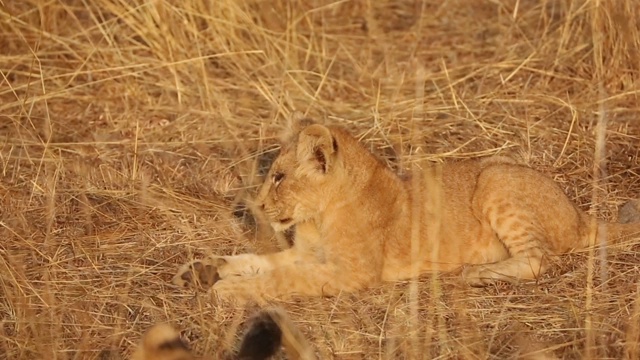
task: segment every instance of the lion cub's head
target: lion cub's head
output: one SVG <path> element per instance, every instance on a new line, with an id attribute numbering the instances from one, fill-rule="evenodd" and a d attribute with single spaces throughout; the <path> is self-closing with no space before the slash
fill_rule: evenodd
<path id="1" fill-rule="evenodd" d="M 282 231 L 296 224 L 310 219 L 323 210 L 330 199 L 337 192 L 343 174 L 339 146 L 335 130 L 319 124 L 312 124 L 301 130 L 290 142 L 283 144 L 279 155 L 273 163 L 257 198 L 257 205 L 262 208 L 270 223 L 276 231 Z"/>

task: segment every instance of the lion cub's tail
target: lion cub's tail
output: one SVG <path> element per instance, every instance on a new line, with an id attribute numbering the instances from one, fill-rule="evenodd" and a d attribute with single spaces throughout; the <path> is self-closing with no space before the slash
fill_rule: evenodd
<path id="1" fill-rule="evenodd" d="M 607 242 L 611 243 L 616 242 L 628 236 L 636 236 L 640 239 L 640 199 L 627 201 L 618 211 L 618 222 L 614 222 L 598 221 L 598 231 L 602 230 L 606 231 Z M 589 238 L 587 235 L 586 241 L 587 246 L 589 243 Z M 587 224 L 589 224 L 590 218 L 586 216 Z"/>

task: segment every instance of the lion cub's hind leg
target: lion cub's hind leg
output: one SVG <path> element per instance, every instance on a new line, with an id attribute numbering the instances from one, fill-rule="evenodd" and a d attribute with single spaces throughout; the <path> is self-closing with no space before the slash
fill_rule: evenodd
<path id="1" fill-rule="evenodd" d="M 489 223 L 491 228 L 508 251 L 510 258 L 493 263 L 467 266 L 463 271 L 463 277 L 471 286 L 484 286 L 497 281 L 516 282 L 520 280 L 535 280 L 548 269 L 549 258 L 551 254 L 549 238 L 540 222 L 540 218 L 534 209 L 529 207 L 530 202 L 522 197 L 528 196 L 527 191 L 519 191 L 517 187 L 510 192 L 508 188 L 517 185 L 523 185 L 514 181 L 508 186 L 501 188 L 499 182 L 483 188 L 479 181 L 479 189 L 486 193 L 476 194 L 474 210 L 480 221 Z"/>
<path id="2" fill-rule="evenodd" d="M 526 234 L 527 230 L 515 231 L 506 230 L 508 231 L 498 231 L 498 235 L 507 248 L 511 256 L 505 260 L 493 263 L 467 266 L 463 271 L 463 277 L 468 284 L 474 286 L 486 286 L 496 281 L 515 282 L 519 280 L 535 280 L 548 269 L 548 252 L 544 248 L 542 238 L 533 232 Z"/>

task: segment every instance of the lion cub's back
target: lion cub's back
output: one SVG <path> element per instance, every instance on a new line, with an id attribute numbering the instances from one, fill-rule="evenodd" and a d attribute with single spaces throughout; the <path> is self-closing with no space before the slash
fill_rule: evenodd
<path id="1" fill-rule="evenodd" d="M 442 178 L 444 202 L 444 207 L 450 211 L 455 213 L 457 218 L 467 216 L 472 216 L 471 204 L 477 185 L 478 179 L 482 171 L 489 167 L 500 165 L 514 165 L 514 167 L 518 167 L 516 160 L 502 156 L 494 156 L 485 158 L 465 160 L 456 162 L 446 163 L 443 165 Z"/>

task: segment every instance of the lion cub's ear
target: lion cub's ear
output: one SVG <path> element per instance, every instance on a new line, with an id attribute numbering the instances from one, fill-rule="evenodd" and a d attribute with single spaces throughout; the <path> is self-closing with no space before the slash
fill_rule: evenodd
<path id="1" fill-rule="evenodd" d="M 328 128 L 319 124 L 313 124 L 303 129 L 299 135 L 296 154 L 298 161 L 302 164 L 309 163 L 317 170 L 323 173 L 327 173 L 333 164 L 333 156 L 337 149 L 335 140 Z"/>
<path id="2" fill-rule="evenodd" d="M 311 118 L 307 117 L 300 111 L 294 111 L 287 119 L 286 125 L 279 135 L 279 139 L 282 144 L 287 144 L 291 143 L 300 132 L 304 128 L 311 125 L 317 122 Z"/>

